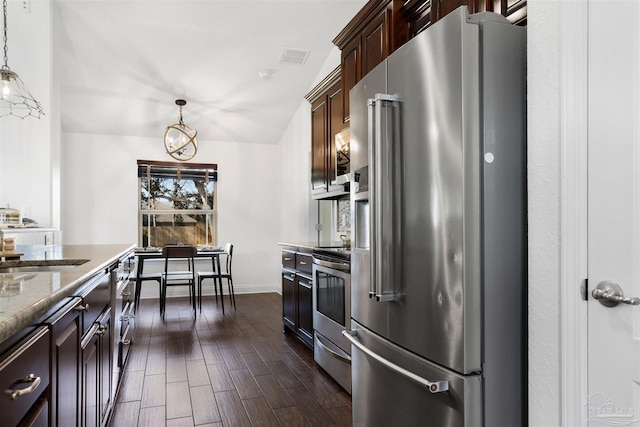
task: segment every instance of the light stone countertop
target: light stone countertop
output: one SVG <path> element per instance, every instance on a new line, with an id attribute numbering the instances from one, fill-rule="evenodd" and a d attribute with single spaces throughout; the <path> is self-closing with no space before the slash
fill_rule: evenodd
<path id="1" fill-rule="evenodd" d="M 293 247 L 309 249 L 328 248 L 340 248 L 345 247 L 343 243 L 339 241 L 316 241 L 300 242 L 296 242 L 282 241 L 277 244 L 284 247 Z"/>
<path id="2" fill-rule="evenodd" d="M 21 262 L 9 261 L 0 262 L 0 266 L 25 265 L 42 260 L 55 260 L 64 265 L 66 260 L 79 259 L 85 259 L 89 261 L 68 271 L 56 272 L 0 273 L 0 343 L 23 328 L 31 325 L 41 317 L 55 305 L 67 297 L 76 295 L 76 291 L 90 278 L 96 273 L 109 266 L 136 246 L 121 244 L 119 245 L 73 245 L 51 246 L 22 246 L 20 252 L 26 253 Z"/>

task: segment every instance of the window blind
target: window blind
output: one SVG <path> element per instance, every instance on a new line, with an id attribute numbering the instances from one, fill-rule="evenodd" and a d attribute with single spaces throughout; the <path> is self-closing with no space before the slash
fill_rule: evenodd
<path id="1" fill-rule="evenodd" d="M 138 160 L 138 177 L 165 178 L 193 179 L 217 181 L 218 175 L 217 168 L 217 164 L 192 163 L 186 164 L 182 163 L 153 161 Z"/>

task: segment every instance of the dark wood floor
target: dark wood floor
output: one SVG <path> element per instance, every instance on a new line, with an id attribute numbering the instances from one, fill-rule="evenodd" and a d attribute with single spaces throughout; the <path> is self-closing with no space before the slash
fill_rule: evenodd
<path id="1" fill-rule="evenodd" d="M 351 397 L 314 363 L 312 352 L 290 335 L 282 333 L 281 298 L 277 293 L 237 295 L 237 310 L 230 309 L 225 297 L 225 316 L 212 297 L 203 301 L 203 310 L 195 319 L 186 298 L 169 299 L 164 320 L 158 314 L 158 300 L 142 300 L 138 311 L 134 343 L 111 422 L 112 427 L 151 426 L 351 426 Z"/>

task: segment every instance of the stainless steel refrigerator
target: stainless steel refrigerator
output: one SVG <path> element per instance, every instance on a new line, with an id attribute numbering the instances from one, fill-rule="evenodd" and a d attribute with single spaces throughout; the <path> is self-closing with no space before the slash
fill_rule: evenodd
<path id="1" fill-rule="evenodd" d="M 419 34 L 363 78 L 350 92 L 352 181 L 351 328 L 343 333 L 352 343 L 353 424 L 359 426 L 460 426 L 512 427 L 526 424 L 526 28 L 512 26 L 506 19 L 493 13 L 469 14 L 463 6 Z"/>

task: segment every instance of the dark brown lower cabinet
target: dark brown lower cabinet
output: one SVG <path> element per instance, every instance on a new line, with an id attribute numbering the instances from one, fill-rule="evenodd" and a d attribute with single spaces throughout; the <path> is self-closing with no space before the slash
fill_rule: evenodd
<path id="1" fill-rule="evenodd" d="M 50 380 L 50 372 L 49 357 L 51 336 L 47 326 L 39 326 L 32 332 L 0 355 L 0 425 L 5 426 L 28 425 L 35 425 L 36 420 L 41 420 L 41 411 L 48 408 Z M 48 411 L 45 411 L 48 423 Z"/>
<path id="2" fill-rule="evenodd" d="M 283 307 L 283 318 L 284 326 L 292 329 L 296 329 L 296 296 L 295 273 L 283 271 L 282 276 L 282 285 Z"/>
<path id="3" fill-rule="evenodd" d="M 298 296 L 298 335 L 308 344 L 313 346 L 313 313 L 312 278 L 296 274 L 296 281 Z"/>
<path id="4" fill-rule="evenodd" d="M 307 345 L 313 348 L 313 300 L 311 268 L 312 264 L 312 258 L 310 253 L 302 252 L 297 248 L 283 249 L 282 258 L 282 270 L 283 326 L 284 332 L 291 332 Z"/>
<path id="5" fill-rule="evenodd" d="M 52 407 L 51 412 L 52 426 L 77 426 L 80 412 L 80 341 L 82 333 L 82 298 L 76 297 L 62 309 L 60 315 L 51 320 L 51 325 L 53 340 L 52 363 Z"/>
<path id="6" fill-rule="evenodd" d="M 49 402 L 46 398 L 42 397 L 37 401 L 32 410 L 25 418 L 21 423 L 19 427 L 50 427 L 49 420 L 48 410 L 49 408 Z"/>
<path id="7" fill-rule="evenodd" d="M 111 389 L 112 385 L 111 376 L 113 352 L 111 350 L 111 338 L 112 322 L 110 309 L 106 309 L 98 320 L 89 330 L 82 340 L 82 363 L 83 371 L 82 394 L 82 427 L 98 427 L 107 425 L 111 402 Z"/>

